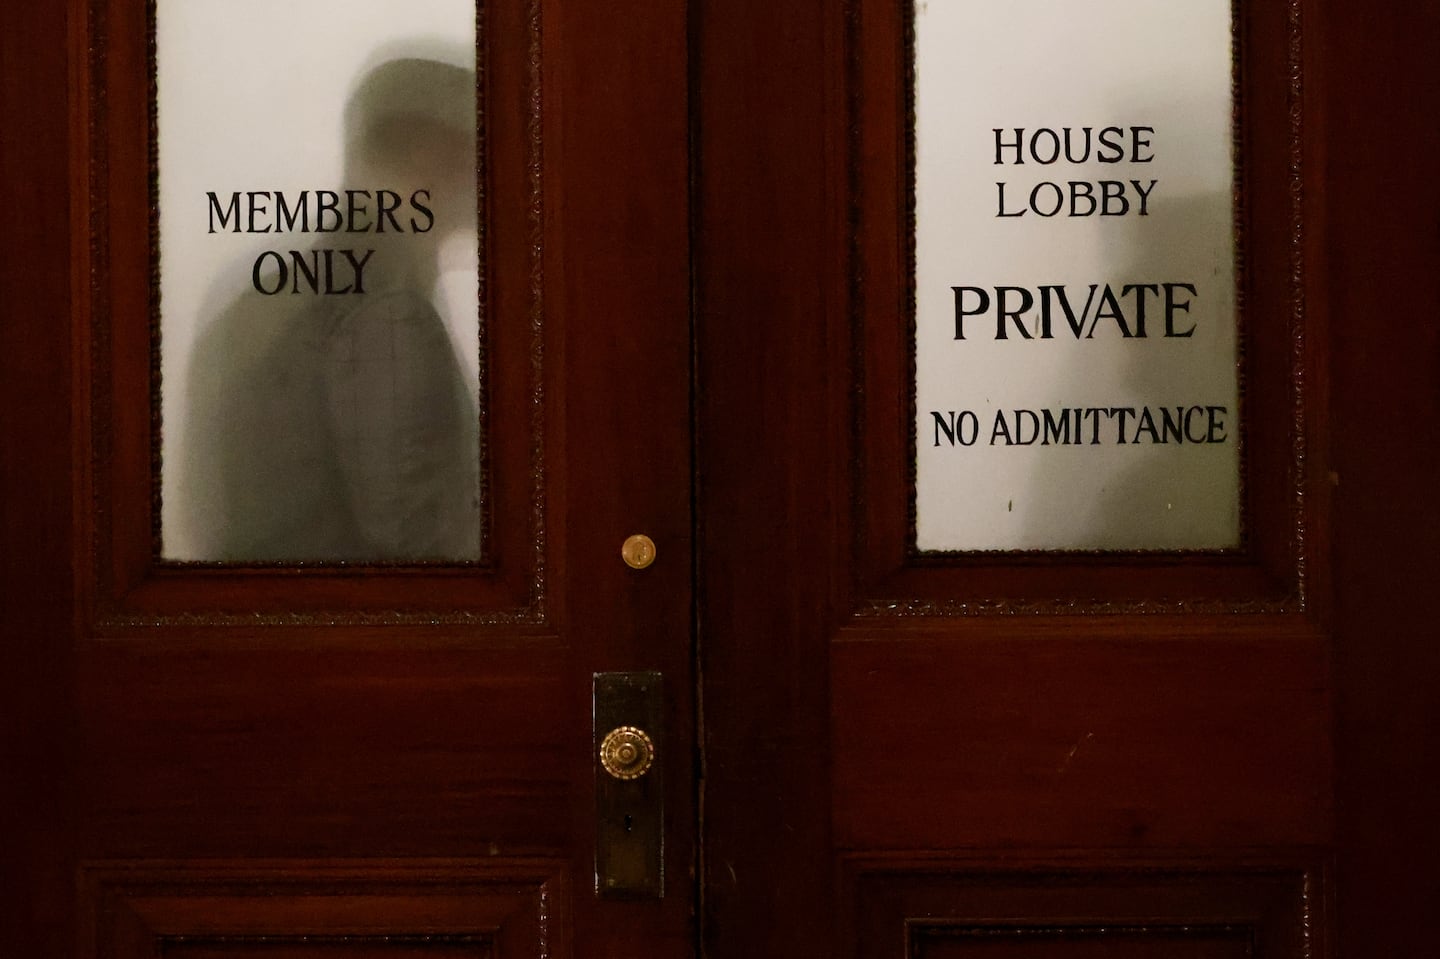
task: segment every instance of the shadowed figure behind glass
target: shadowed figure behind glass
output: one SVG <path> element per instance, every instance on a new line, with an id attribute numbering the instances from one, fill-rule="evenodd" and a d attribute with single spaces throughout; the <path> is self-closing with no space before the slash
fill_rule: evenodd
<path id="1" fill-rule="evenodd" d="M 1115 379 L 1097 391 L 1091 382 L 1091 367 L 1078 360 L 1055 380 L 1089 392 L 1090 402 L 1151 408 L 1157 430 L 1148 434 L 1131 423 L 1122 445 L 1115 440 L 1123 432 L 1107 418 L 1098 431 L 1106 438 L 1104 448 L 1085 444 L 1052 447 L 1047 457 L 1057 462 L 1032 473 L 1013 507 L 1026 518 L 1019 532 L 1023 548 L 1103 550 L 1232 548 L 1239 543 L 1239 414 L 1235 392 L 1236 346 L 1232 333 L 1218 330 L 1222 324 L 1234 330 L 1233 199 L 1227 192 L 1158 197 L 1151 218 L 1133 222 L 1128 238 L 1114 237 L 1110 252 L 1116 265 L 1103 279 L 1116 287 L 1182 278 L 1197 288 L 1191 309 L 1177 315 L 1176 329 L 1193 331 L 1189 337 L 1166 338 L 1164 322 L 1152 312 L 1146 337 L 1111 339 L 1113 354 L 1125 359 L 1114 371 Z M 1198 407 L 1225 407 L 1212 434 L 1207 419 L 1180 438 L 1166 428 L 1166 414 Z M 1076 475 L 1099 476 L 1100 483 L 1078 487 Z M 1054 408 L 1076 403 L 1069 395 L 1057 395 Z M 1223 442 L 1194 442 L 1196 436 Z"/>
<path id="2" fill-rule="evenodd" d="M 456 230 L 476 230 L 474 72 L 424 58 L 384 62 L 361 78 L 347 106 L 344 190 L 391 190 L 407 200 L 420 189 L 424 211 L 406 205 L 390 218 L 380 216 L 372 198 L 362 218 L 368 230 L 276 236 L 275 248 L 350 247 L 363 262 L 363 294 L 293 293 L 298 276 L 275 295 L 247 288 L 206 328 L 191 357 L 187 454 L 181 473 L 188 524 L 201 535 L 195 558 L 225 561 L 356 562 L 477 560 L 481 552 L 478 403 L 435 302 L 441 242 Z M 280 288 L 278 267 L 254 282 L 268 291 Z"/>

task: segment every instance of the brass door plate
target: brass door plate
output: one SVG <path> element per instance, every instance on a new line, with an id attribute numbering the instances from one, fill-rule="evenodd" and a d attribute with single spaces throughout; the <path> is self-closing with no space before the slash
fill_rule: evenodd
<path id="1" fill-rule="evenodd" d="M 612 672 L 593 675 L 593 748 L 597 808 L 596 869 L 596 894 L 605 897 L 658 898 L 663 897 L 663 770 L 665 763 L 663 732 L 663 681 L 659 672 Z"/>

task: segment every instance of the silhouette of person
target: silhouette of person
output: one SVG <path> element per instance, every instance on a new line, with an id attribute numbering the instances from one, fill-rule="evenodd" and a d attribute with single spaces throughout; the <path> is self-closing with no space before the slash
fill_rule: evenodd
<path id="1" fill-rule="evenodd" d="M 1026 517 L 1018 535 L 1045 548 L 1064 536 L 1060 549 L 1121 550 L 1220 548 L 1238 545 L 1238 450 L 1240 423 L 1235 394 L 1234 279 L 1227 262 L 1232 258 L 1233 200 L 1228 193 L 1158 196 L 1152 218 L 1131 223 L 1127 248 L 1113 251 L 1124 263 L 1103 279 L 1120 289 L 1124 284 L 1176 279 L 1194 282 L 1199 292 L 1176 328 L 1194 330 L 1190 337 L 1164 338 L 1164 323 L 1152 305 L 1146 339 L 1118 339 L 1109 328 L 1107 348 L 1126 359 L 1114 369 L 1115 380 L 1096 390 L 1087 382 L 1091 368 L 1077 363 L 1069 375 L 1089 402 L 1151 408 L 1158 423 L 1163 408 L 1224 405 L 1223 428 L 1215 433 L 1224 443 L 1194 443 L 1194 437 L 1209 433 L 1202 427 L 1183 443 L 1174 442 L 1161 430 L 1162 443 L 1137 430 L 1134 417 L 1125 431 L 1102 416 L 1102 446 L 1055 446 L 1045 452 L 1046 468 L 1034 472 L 1014 507 Z M 1086 477 L 1089 485 L 1076 483 L 1076 476 Z"/>
<path id="2" fill-rule="evenodd" d="M 363 291 L 331 296 L 287 287 L 277 295 L 247 289 L 205 330 L 190 359 L 188 455 L 181 471 L 187 524 L 198 534 L 194 558 L 213 561 L 354 563 L 476 560 L 480 552 L 480 490 L 477 397 L 467 383 L 444 322 L 432 301 L 440 270 L 440 245 L 454 230 L 475 230 L 475 76 L 471 71 L 429 59 L 392 59 L 362 77 L 346 106 L 345 188 L 370 191 L 372 203 L 347 224 L 347 231 L 311 237 L 316 246 L 354 247 L 364 261 Z M 388 220 L 372 204 L 382 187 L 408 199 L 419 189 L 424 211 L 408 206 Z"/>

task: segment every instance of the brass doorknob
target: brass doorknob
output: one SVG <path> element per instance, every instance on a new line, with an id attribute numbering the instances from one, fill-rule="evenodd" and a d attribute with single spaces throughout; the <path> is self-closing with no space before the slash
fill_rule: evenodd
<path id="1" fill-rule="evenodd" d="M 642 730 L 632 726 L 622 726 L 614 729 L 604 737 L 599 750 L 601 763 L 606 772 L 616 779 L 627 780 L 638 779 L 649 771 L 654 760 L 654 745 L 650 737 Z"/>

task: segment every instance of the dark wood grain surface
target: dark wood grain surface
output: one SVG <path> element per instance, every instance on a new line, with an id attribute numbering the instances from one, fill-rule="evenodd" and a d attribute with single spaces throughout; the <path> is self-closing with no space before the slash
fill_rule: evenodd
<path id="1" fill-rule="evenodd" d="M 538 48 L 523 3 L 495 9 L 516 46 L 495 41 L 497 175 L 515 187 L 495 208 L 494 379 L 497 563 L 484 569 L 329 572 L 166 570 L 152 563 L 147 54 L 143 3 L 0 6 L 0 533 L 0 955 L 82 957 L 168 954 L 183 957 L 712 956 L 1426 956 L 1435 951 L 1440 659 L 1430 598 L 1440 574 L 1439 329 L 1433 289 L 1440 258 L 1438 12 L 1425 6 L 1243 1 L 1249 547 L 1242 556 L 919 560 L 908 552 L 901 32 L 900 8 L 873 1 L 540 7 Z M 594 901 L 590 673 L 655 668 L 667 675 L 667 895 L 662 901 Z M 661 559 L 642 574 L 621 565 L 618 545 L 634 531 L 656 538 Z"/>

